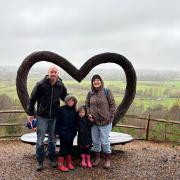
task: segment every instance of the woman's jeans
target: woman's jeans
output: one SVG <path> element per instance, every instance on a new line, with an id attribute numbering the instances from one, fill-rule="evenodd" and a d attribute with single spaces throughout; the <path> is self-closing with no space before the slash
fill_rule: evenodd
<path id="1" fill-rule="evenodd" d="M 92 138 L 93 142 L 93 150 L 96 152 L 100 152 L 101 150 L 101 146 L 104 153 L 106 153 L 110 154 L 111 152 L 110 142 L 109 139 L 109 135 L 112 128 L 112 123 L 104 126 L 100 126 L 94 125 L 91 127 Z"/>
<path id="2" fill-rule="evenodd" d="M 37 161 L 43 161 L 45 155 L 44 150 L 44 144 L 45 134 L 48 133 L 48 155 L 50 160 L 54 160 L 55 156 L 56 139 L 55 134 L 55 129 L 56 119 L 54 118 L 47 118 L 39 116 L 37 116 L 37 135 L 36 152 L 36 157 Z"/>

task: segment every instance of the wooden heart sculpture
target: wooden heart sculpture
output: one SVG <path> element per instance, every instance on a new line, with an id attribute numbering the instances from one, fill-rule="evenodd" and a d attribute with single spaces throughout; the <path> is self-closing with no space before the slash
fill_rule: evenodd
<path id="1" fill-rule="evenodd" d="M 40 52 L 35 52 L 26 57 L 20 66 L 17 72 L 16 83 L 17 93 L 21 103 L 25 111 L 27 110 L 27 105 L 29 101 L 29 95 L 27 89 L 27 80 L 28 74 L 31 68 L 34 64 L 38 62 L 43 61 L 51 62 L 57 65 L 63 69 L 72 77 L 79 82 L 81 82 L 94 67 L 100 64 L 107 63 L 114 63 L 120 65 L 123 69 L 125 73 L 127 82 L 124 96 L 122 100 L 122 101 L 117 108 L 115 116 L 113 122 L 113 126 L 115 126 L 124 115 L 127 111 L 131 104 L 135 96 L 136 90 L 136 74 L 134 69 L 130 61 L 128 60 L 123 56 L 119 54 L 113 53 L 109 53 L 109 52 L 96 55 L 91 58 L 85 62 L 85 63 L 79 70 L 74 66 L 67 60 L 61 56 L 52 52 L 46 51 L 38 51 Z"/>

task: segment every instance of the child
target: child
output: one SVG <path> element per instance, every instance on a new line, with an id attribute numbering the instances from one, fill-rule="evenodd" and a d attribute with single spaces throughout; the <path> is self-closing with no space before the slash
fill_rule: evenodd
<path id="1" fill-rule="evenodd" d="M 72 95 L 68 95 L 65 99 L 65 105 L 61 107 L 59 107 L 57 115 L 56 131 L 60 138 L 60 148 L 58 162 L 58 170 L 62 171 L 66 171 L 74 169 L 74 164 L 73 166 L 71 157 L 72 153 L 73 145 L 73 140 L 77 133 L 77 124 L 78 114 L 76 110 L 76 107 L 77 101 L 76 97 Z M 65 163 L 65 158 L 66 160 L 66 166 Z"/>
<path id="2" fill-rule="evenodd" d="M 80 148 L 80 152 L 82 160 L 81 165 L 83 167 L 87 167 L 91 168 L 92 166 L 90 156 L 90 149 L 92 146 L 91 130 L 91 126 L 92 124 L 87 117 L 87 111 L 85 106 L 80 106 L 78 110 L 79 114 L 78 123 L 78 144 Z"/>

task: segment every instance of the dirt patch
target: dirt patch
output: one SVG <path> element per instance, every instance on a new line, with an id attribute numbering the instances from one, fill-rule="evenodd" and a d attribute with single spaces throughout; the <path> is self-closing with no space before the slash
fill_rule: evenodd
<path id="1" fill-rule="evenodd" d="M 149 142 L 141 141 L 135 141 L 125 145 L 113 146 L 113 152 L 111 157 L 112 165 L 111 169 L 105 171 L 101 166 L 96 168 L 90 169 L 84 169 L 79 166 L 80 159 L 77 155 L 74 159 L 74 163 L 76 166 L 75 170 L 69 172 L 63 173 L 49 167 L 48 163 L 48 159 L 46 157 L 44 164 L 44 170 L 38 173 L 35 168 L 36 167 L 35 152 L 35 146 L 23 143 L 17 140 L 0 140 L 0 179 L 24 179 L 44 179 L 95 179 L 138 179 L 136 180 L 144 179 L 159 179 L 176 180 L 180 179 L 180 146 L 174 146 L 171 144 L 166 144 Z"/>

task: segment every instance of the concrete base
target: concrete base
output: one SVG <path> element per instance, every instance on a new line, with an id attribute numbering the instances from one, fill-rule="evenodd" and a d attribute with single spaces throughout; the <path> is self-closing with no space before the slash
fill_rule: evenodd
<path id="1" fill-rule="evenodd" d="M 110 135 L 109 139 L 111 144 L 112 145 L 125 144 L 130 142 L 134 139 L 133 138 L 132 136 L 128 134 L 115 132 L 111 132 Z M 22 142 L 34 145 L 36 144 L 37 138 L 36 132 L 32 132 L 34 133 L 30 133 L 22 135 L 20 138 Z M 74 139 L 74 143 L 73 141 L 74 146 L 77 146 L 77 135 Z M 56 146 L 60 146 L 60 141 L 58 137 L 56 141 Z M 48 135 L 46 135 L 44 142 L 46 145 L 48 141 Z"/>

